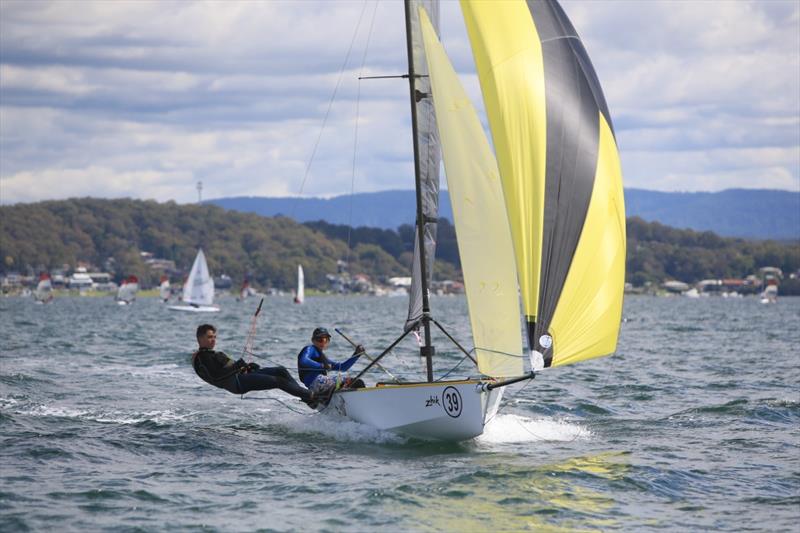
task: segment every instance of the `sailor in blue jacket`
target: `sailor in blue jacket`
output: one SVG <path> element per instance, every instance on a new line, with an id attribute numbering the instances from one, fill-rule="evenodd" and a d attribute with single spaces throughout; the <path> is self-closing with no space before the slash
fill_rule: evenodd
<path id="1" fill-rule="evenodd" d="M 312 334 L 312 344 L 305 346 L 298 355 L 298 371 L 301 381 L 314 393 L 331 392 L 337 385 L 336 377 L 327 375 L 327 370 L 333 370 L 344 372 L 350 369 L 364 352 L 363 346 L 358 345 L 351 357 L 343 362 L 339 362 L 328 359 L 324 352 L 325 348 L 330 344 L 331 336 L 326 328 L 315 328 Z M 364 387 L 362 380 L 357 380 L 357 384 L 346 380 L 344 385 L 352 387 Z"/>

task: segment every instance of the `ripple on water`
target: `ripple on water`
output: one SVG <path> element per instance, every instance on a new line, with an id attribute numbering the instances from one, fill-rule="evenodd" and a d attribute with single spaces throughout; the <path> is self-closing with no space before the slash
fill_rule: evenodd
<path id="1" fill-rule="evenodd" d="M 201 383 L 188 364 L 198 317 L 167 313 L 157 301 L 145 299 L 122 310 L 108 299 L 66 298 L 49 307 L 0 297 L 0 314 L 15 333 L 0 367 L 0 423 L 2 433 L 0 505 L 4 530 L 187 529 L 232 530 L 242 523 L 242 509 L 264 520 L 240 527 L 286 530 L 624 530 L 794 530 L 798 521 L 800 403 L 797 395 L 800 300 L 787 298 L 768 308 L 749 300 L 626 298 L 617 356 L 543 371 L 528 387 L 512 387 L 500 413 L 487 426 L 483 436 L 467 443 L 432 443 L 386 433 L 356 423 L 308 413 L 293 399 L 276 391 L 262 401 L 246 401 Z M 307 340 L 310 326 L 338 326 L 376 351 L 391 344 L 408 305 L 399 299 L 330 296 L 294 306 L 289 298 L 267 297 L 256 339 L 257 361 L 294 368 L 296 352 Z M 240 354 L 254 309 L 221 296 L 224 311 L 211 319 L 219 328 L 219 348 Z M 438 319 L 460 340 L 470 338 L 466 299 L 433 297 Z M 423 372 L 415 341 L 402 341 L 384 361 L 393 369 L 415 378 Z M 437 371 L 446 372 L 462 358 L 437 338 Z M 336 359 L 350 350 L 338 336 L 329 350 Z M 769 354 L 769 364 L 751 364 L 742 354 Z"/>

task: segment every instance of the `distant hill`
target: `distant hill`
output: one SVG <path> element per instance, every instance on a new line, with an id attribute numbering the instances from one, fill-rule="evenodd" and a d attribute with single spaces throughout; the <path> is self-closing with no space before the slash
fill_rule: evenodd
<path id="1" fill-rule="evenodd" d="M 713 232 L 721 236 L 757 239 L 794 240 L 800 239 L 800 192 L 772 190 L 733 189 L 711 193 L 660 192 L 638 189 L 625 189 L 627 216 L 664 224 L 672 227 Z M 285 215 L 301 222 L 323 220 L 329 223 L 390 229 L 397 229 L 400 225 L 413 223 L 415 211 L 415 193 L 409 189 L 333 197 L 329 199 L 307 198 L 236 197 L 215 199 L 207 202 L 232 210 L 255 213 L 265 216 Z M 453 220 L 447 191 L 442 191 L 440 199 L 440 216 Z"/>
<path id="2" fill-rule="evenodd" d="M 415 192 L 411 190 L 395 190 L 380 192 L 338 196 L 329 199 L 313 198 L 236 197 L 215 199 L 206 202 L 231 210 L 254 213 L 264 216 L 284 215 L 302 223 L 321 220 L 329 223 L 357 227 L 361 226 L 395 230 L 403 224 L 413 224 L 415 217 Z M 447 192 L 443 190 L 439 200 L 442 207 L 440 215 L 452 221 L 452 215 Z"/>
<path id="3" fill-rule="evenodd" d="M 713 193 L 703 192 L 662 192 L 634 189 L 625 189 L 627 216 L 636 216 L 648 221 L 656 221 L 675 228 L 686 228 L 698 231 L 712 231 L 720 236 L 758 239 L 793 240 L 800 239 L 800 192 L 773 190 L 731 189 Z"/>

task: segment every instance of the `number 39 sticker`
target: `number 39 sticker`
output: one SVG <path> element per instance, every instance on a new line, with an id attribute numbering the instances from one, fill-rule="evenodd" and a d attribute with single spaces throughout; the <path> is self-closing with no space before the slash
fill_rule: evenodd
<path id="1" fill-rule="evenodd" d="M 463 405 L 461 396 L 458 390 L 453 387 L 447 387 L 443 393 L 443 408 L 450 417 L 457 418 L 461 414 Z"/>

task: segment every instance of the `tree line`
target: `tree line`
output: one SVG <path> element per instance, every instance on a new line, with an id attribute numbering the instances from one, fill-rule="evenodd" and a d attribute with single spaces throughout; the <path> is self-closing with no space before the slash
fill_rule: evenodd
<path id="1" fill-rule="evenodd" d="M 294 286 L 297 264 L 303 264 L 307 287 L 327 289 L 326 274 L 337 272 L 339 260 L 347 263 L 350 274 L 364 273 L 376 280 L 409 275 L 415 235 L 414 226 L 402 225 L 396 230 L 338 225 L 320 221 L 301 224 L 283 216 L 269 217 L 227 210 L 211 205 L 179 205 L 175 203 L 123 199 L 115 200 L 86 198 L 0 206 L 0 268 L 4 272 L 35 273 L 39 271 L 73 267 L 82 261 L 110 271 L 117 281 L 131 274 L 137 275 L 146 287 L 158 281 L 140 252 L 150 252 L 156 257 L 174 261 L 178 269 L 188 271 L 198 247 L 204 248 L 213 275 L 227 274 L 237 282 L 247 278 L 256 286 L 288 289 Z M 672 278 L 690 283 L 704 279 L 739 278 L 755 272 L 762 266 L 775 266 L 792 273 L 800 267 L 800 247 L 797 242 L 756 241 L 718 237 L 715 233 L 681 230 L 633 217 L 628 219 L 627 280 L 637 286 Z M 434 276 L 438 279 L 460 279 L 460 268 L 455 229 L 447 219 L 439 219 L 437 239 L 437 258 Z"/>

